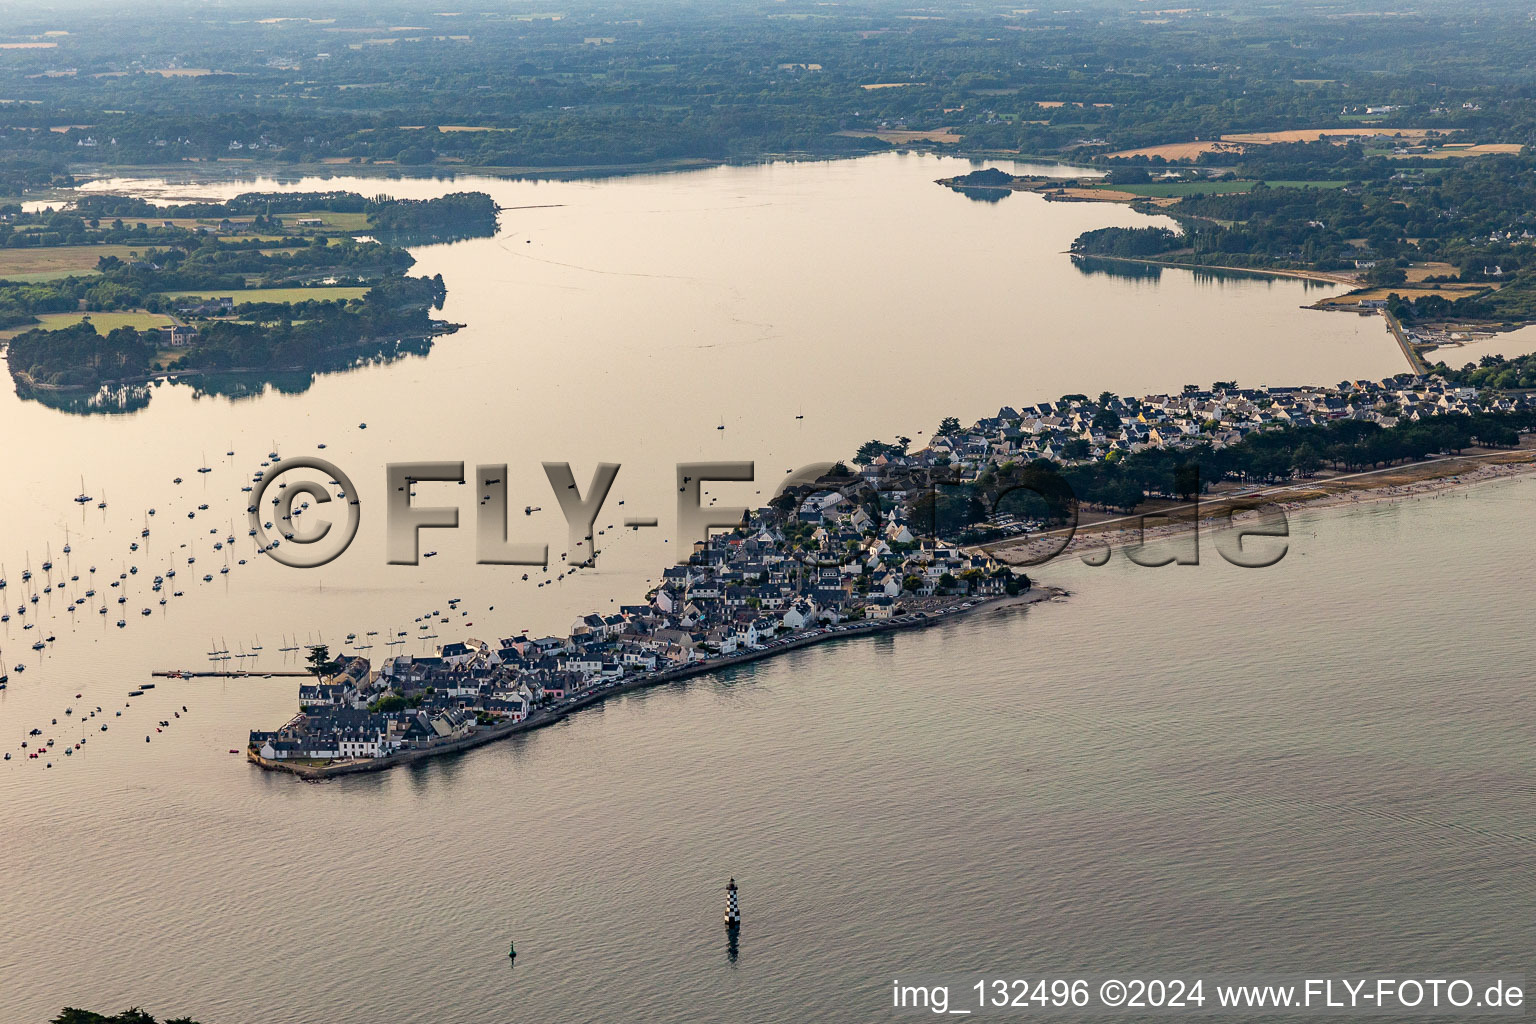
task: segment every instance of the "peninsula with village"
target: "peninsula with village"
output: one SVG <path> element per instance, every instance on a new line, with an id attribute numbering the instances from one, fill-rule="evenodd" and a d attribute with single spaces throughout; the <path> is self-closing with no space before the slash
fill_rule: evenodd
<path id="1" fill-rule="evenodd" d="M 254 765 L 314 780 L 388 768 L 460 751 L 547 725 L 618 694 L 731 669 L 817 643 L 937 625 L 964 616 L 1069 596 L 1063 589 L 1038 584 L 1023 571 L 1070 553 L 1149 544 L 1193 530 L 1229 528 L 1245 514 L 1316 504 L 1384 500 L 1530 471 L 1536 463 L 1536 391 L 1487 386 L 1536 373 L 1532 360 L 1488 359 L 1481 365 L 1326 386 L 1245 388 L 1228 381 L 1139 398 L 1076 395 L 998 413 L 967 427 L 947 417 L 920 451 L 906 438 L 866 442 L 852 459 L 811 484 L 787 489 L 732 529 L 699 541 L 685 563 L 667 568 L 644 602 L 577 618 L 566 635 L 453 641 L 429 658 L 401 653 L 376 665 L 363 656 L 333 658 L 325 645 L 310 648 L 311 681 L 299 686 L 297 714 L 275 729 L 251 731 L 245 754 Z"/>

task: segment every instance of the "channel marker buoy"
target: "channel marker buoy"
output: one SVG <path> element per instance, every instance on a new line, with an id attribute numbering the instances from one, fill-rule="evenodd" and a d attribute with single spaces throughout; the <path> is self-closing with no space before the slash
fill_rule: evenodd
<path id="1" fill-rule="evenodd" d="M 740 928 L 741 919 L 738 896 L 738 888 L 732 877 L 727 888 L 728 899 L 727 906 L 724 916 L 724 923 L 728 929 L 733 930 Z"/>

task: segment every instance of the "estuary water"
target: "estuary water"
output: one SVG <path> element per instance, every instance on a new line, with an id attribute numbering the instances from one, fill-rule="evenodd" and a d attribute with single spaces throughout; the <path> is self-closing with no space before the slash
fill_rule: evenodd
<path id="1" fill-rule="evenodd" d="M 442 316 L 466 327 L 433 343 L 429 354 L 298 382 L 232 401 L 183 384 L 152 387 L 147 406 L 121 415 L 68 415 L 0 389 L 8 501 L 0 509 L 0 566 L 12 581 L 52 556 L 56 588 L 29 614 L 61 639 L 29 668 L 51 678 L 198 666 L 209 650 L 262 648 L 247 667 L 283 668 L 277 647 L 376 631 L 375 657 L 388 636 L 405 630 L 419 652 L 420 618 L 459 596 L 469 614 L 431 623 L 441 638 L 474 622 L 473 636 L 564 630 L 580 614 L 639 599 L 677 552 L 675 467 L 680 462 L 752 460 L 754 483 L 709 485 L 705 504 L 754 505 L 767 501 L 789 469 L 847 458 L 863 440 L 908 435 L 918 444 L 948 414 L 970 423 L 1003 407 L 1107 389 L 1139 394 L 1217 380 L 1280 384 L 1385 376 L 1403 369 L 1403 358 L 1379 319 L 1302 309 L 1334 286 L 1167 270 L 1156 280 L 1080 272 L 1063 252 L 1088 227 L 1155 222 L 1116 204 L 1050 203 L 1031 193 L 980 204 L 932 183 L 973 166 L 964 160 L 891 155 L 843 162 L 793 163 L 573 182 L 351 178 L 180 183 L 107 181 L 99 186 L 168 200 L 226 196 L 255 189 L 344 189 L 415 197 L 483 188 L 504 208 L 498 237 L 416 248 L 416 273 L 443 274 L 449 296 Z M 301 573 L 253 558 L 242 491 L 271 453 L 325 456 L 353 479 L 362 505 L 361 532 L 345 555 L 321 569 Z M 462 529 L 424 533 L 419 566 L 385 565 L 384 464 L 419 460 L 507 465 L 511 540 L 550 544 L 551 573 L 475 565 L 473 485 L 421 484 L 417 503 L 460 506 Z M 622 466 L 599 523 L 597 570 L 558 580 L 568 532 L 540 463 L 568 462 L 584 493 L 597 462 Z M 8 663 L 31 647 L 10 591 L 0 592 L 14 619 L 0 636 Z M 185 595 L 161 608 L 147 581 L 171 566 Z M 96 597 L 66 613 L 87 588 L 114 599 L 103 617 Z M 657 528 L 626 532 L 624 517 L 657 517 Z M 90 583 L 98 578 L 139 570 L 114 590 Z"/>
<path id="2" fill-rule="evenodd" d="M 6 927 L 0 935 L 5 1020 L 43 1020 L 63 1002 L 193 1013 L 203 1020 L 296 1022 L 720 1021 L 883 1020 L 892 977 L 971 971 L 1035 978 L 1055 972 L 1531 971 L 1536 899 L 1536 716 L 1529 679 L 1527 570 L 1536 482 L 1519 480 L 1414 503 L 1295 516 L 1290 554 L 1272 569 L 1242 570 L 1208 559 L 1198 567 L 1060 566 L 1041 575 L 1074 591 L 1070 601 L 963 620 L 925 632 L 833 643 L 739 671 L 620 699 L 554 728 L 425 766 L 316 786 L 256 772 L 221 750 L 252 719 L 278 720 L 292 708 L 291 685 L 188 683 L 159 691 L 157 709 L 191 700 L 195 712 L 178 746 L 151 744 L 128 764 L 102 750 L 45 779 L 6 773 Z M 744 922 L 734 961 L 720 922 L 727 877 L 740 883 Z"/>
<path id="3" fill-rule="evenodd" d="M 1525 595 L 1533 482 L 1508 482 L 1414 503 L 1298 516 L 1289 556 L 1272 569 L 1059 565 L 1038 574 L 1074 592 L 1068 602 L 962 620 L 924 633 L 840 642 L 678 687 L 625 697 L 551 729 L 426 766 L 317 786 L 256 772 L 228 750 L 293 713 L 296 679 L 168 680 L 130 700 L 152 669 L 202 667 L 213 648 L 253 654 L 240 668 L 294 668 L 280 647 L 354 633 L 375 659 L 460 637 L 565 630 L 579 614 L 637 600 L 675 552 L 673 465 L 681 461 L 754 460 L 757 480 L 709 488 L 722 505 L 762 502 L 788 468 L 845 457 L 864 439 L 908 435 L 1073 391 L 1143 393 L 1218 379 L 1285 385 L 1394 374 L 1403 360 L 1378 320 L 1301 309 L 1326 287 L 1165 271 L 1154 281 L 1081 273 L 1062 253 L 1082 229 L 1151 221 L 1114 205 L 1050 203 L 1028 194 L 980 204 L 931 184 L 967 162 L 895 155 L 835 163 L 780 164 L 586 182 L 347 180 L 106 184 L 169 199 L 281 187 L 425 195 L 484 188 L 506 208 L 499 237 L 417 249 L 417 273 L 443 273 L 458 331 L 426 354 L 233 401 L 167 383 L 128 415 L 70 415 L 0 392 L 7 498 L 0 506 L 9 689 L 0 693 L 0 742 L 14 753 L 33 726 L 61 744 L 89 735 L 79 755 L 0 765 L 5 924 L 0 933 L 0 1020 L 44 1020 L 65 1003 L 221 1021 L 868 1020 L 881 1015 L 891 976 L 918 971 L 1405 969 L 1531 969 L 1536 805 Z M 328 457 L 356 480 L 364 525 L 348 552 L 321 570 L 290 570 L 256 557 L 246 536 L 243 486 L 271 450 Z M 463 528 L 424 534 L 420 566 L 384 564 L 383 464 L 422 458 L 508 464 L 513 538 L 551 544 L 551 572 L 474 565 L 472 487 L 423 483 L 416 502 L 460 506 Z M 540 462 L 569 461 L 582 488 L 599 460 L 624 466 L 598 526 L 654 514 L 655 530 L 604 530 L 598 569 L 559 580 L 566 533 Z M 741 883 L 745 926 L 733 960 L 719 921 L 728 876 Z M 171 565 L 184 595 L 161 606 L 146 580 Z"/>

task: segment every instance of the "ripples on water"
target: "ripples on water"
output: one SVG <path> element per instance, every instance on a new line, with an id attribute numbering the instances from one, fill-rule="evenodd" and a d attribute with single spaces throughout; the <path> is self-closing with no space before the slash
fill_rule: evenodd
<path id="1" fill-rule="evenodd" d="M 171 757 L 148 758 L 130 772 L 75 772 L 12 791 L 7 823 L 8 922 L 0 962 L 22 968 L 27 984 L 7 988 L 8 1016 L 41 1018 L 63 1000 L 108 1006 L 131 1001 L 214 1019 L 463 1021 L 544 1020 L 868 1020 L 878 1015 L 891 975 L 921 971 L 1293 970 L 1520 969 L 1536 942 L 1532 921 L 1536 746 L 1522 647 L 1528 508 L 1536 482 L 1521 481 L 1404 505 L 1295 516 L 1292 553 L 1274 569 L 1062 565 L 1041 575 L 1075 591 L 1069 602 L 800 652 L 750 669 L 622 699 L 551 729 L 439 763 L 325 785 L 305 785 L 217 758 L 213 736 L 279 700 L 269 683 L 212 700 L 184 772 Z M 745 924 L 734 964 L 720 922 L 726 876 L 740 880 Z M 507 968 L 507 940 L 523 954 Z"/>

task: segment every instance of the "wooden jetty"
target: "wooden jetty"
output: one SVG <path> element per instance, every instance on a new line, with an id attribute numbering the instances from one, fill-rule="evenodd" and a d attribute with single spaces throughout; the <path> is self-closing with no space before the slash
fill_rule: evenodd
<path id="1" fill-rule="evenodd" d="M 312 673 L 300 670 L 255 671 L 239 670 L 218 671 L 213 670 L 162 670 L 152 672 L 152 677 L 167 678 L 255 678 L 278 677 L 311 677 Z"/>

